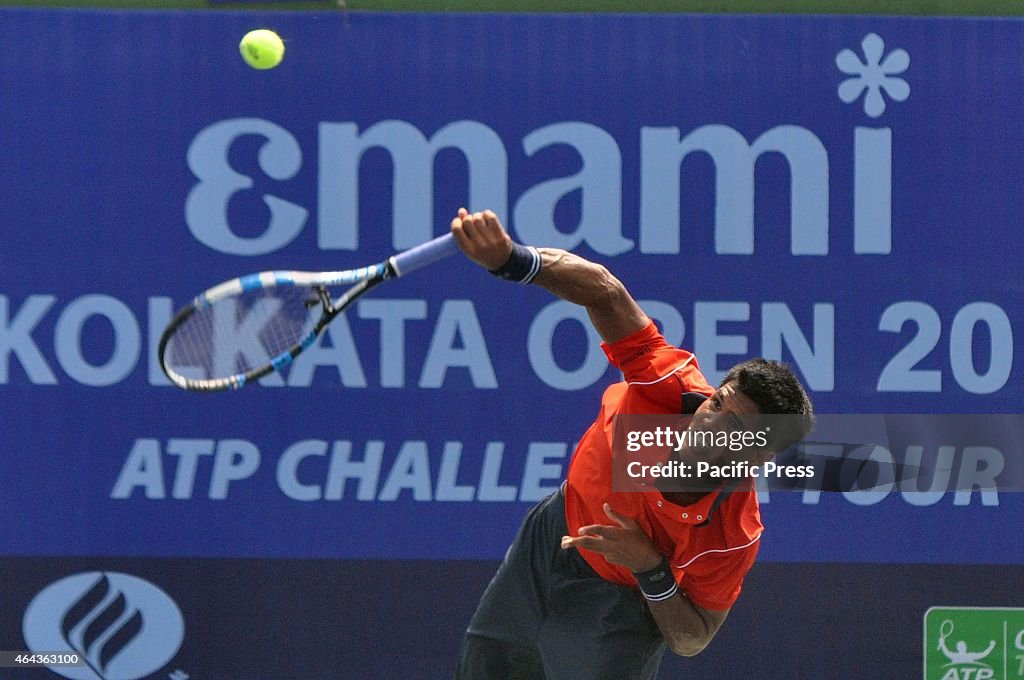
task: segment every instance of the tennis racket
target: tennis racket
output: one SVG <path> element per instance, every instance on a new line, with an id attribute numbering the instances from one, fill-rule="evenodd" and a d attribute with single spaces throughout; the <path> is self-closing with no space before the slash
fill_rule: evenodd
<path id="1" fill-rule="evenodd" d="M 159 339 L 158 354 L 161 367 L 173 384 L 191 391 L 216 391 L 240 388 L 272 372 L 283 369 L 308 347 L 331 321 L 361 296 L 384 281 L 402 276 L 453 254 L 457 248 L 451 233 L 390 257 L 378 264 L 356 269 L 330 272 L 266 271 L 228 280 L 201 293 L 175 315 Z M 337 298 L 332 298 L 329 287 L 352 286 Z"/>

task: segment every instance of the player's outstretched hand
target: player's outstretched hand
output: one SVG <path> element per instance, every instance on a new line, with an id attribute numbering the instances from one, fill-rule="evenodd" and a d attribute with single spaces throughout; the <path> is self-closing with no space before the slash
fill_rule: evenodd
<path id="1" fill-rule="evenodd" d="M 460 208 L 457 215 L 451 222 L 451 231 L 460 250 L 472 261 L 490 271 L 498 270 L 508 261 L 513 249 L 513 242 L 495 213 L 489 210 L 470 214 L 465 208 Z"/>
<path id="2" fill-rule="evenodd" d="M 591 525 L 580 527 L 577 537 L 565 536 L 561 539 L 561 548 L 566 549 L 573 547 L 592 550 L 604 556 L 608 562 L 626 567 L 635 573 L 647 571 L 656 567 L 661 562 L 662 558 L 652 540 L 635 520 L 613 510 L 609 504 L 605 502 L 604 507 L 605 514 L 617 525 Z"/>

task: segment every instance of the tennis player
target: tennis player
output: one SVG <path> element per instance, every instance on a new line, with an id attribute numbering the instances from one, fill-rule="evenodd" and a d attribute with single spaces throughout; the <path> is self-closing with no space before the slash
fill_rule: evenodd
<path id="1" fill-rule="evenodd" d="M 585 307 L 612 364 L 621 370 L 625 379 L 604 391 L 598 417 L 579 441 L 562 488 L 532 508 L 473 616 L 462 644 L 456 680 L 637 680 L 655 678 L 666 646 L 678 655 L 691 656 L 702 651 L 718 631 L 739 594 L 746 573 L 755 560 L 762 526 L 751 478 L 724 489 L 717 480 L 681 491 L 612 492 L 612 420 L 615 415 L 692 413 L 699 426 L 715 432 L 752 431 L 760 414 L 787 414 L 795 426 L 774 428 L 765 446 L 729 454 L 757 466 L 807 434 L 813 422 L 811 402 L 791 370 L 779 363 L 756 358 L 733 367 L 716 390 L 706 382 L 692 353 L 670 346 L 620 282 L 606 268 L 561 249 L 527 247 L 514 243 L 492 211 L 471 214 L 462 208 L 450 226 L 460 250 L 472 261 L 506 280 L 537 284 L 562 299 Z M 718 454 L 710 450 L 688 450 L 688 455 L 712 458 Z"/>

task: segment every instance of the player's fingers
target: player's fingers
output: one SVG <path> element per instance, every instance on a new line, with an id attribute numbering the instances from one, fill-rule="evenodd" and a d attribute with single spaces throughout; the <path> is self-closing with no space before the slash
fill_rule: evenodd
<path id="1" fill-rule="evenodd" d="M 606 515 L 613 521 L 621 527 L 625 529 L 631 529 L 639 525 L 632 518 L 618 513 L 611 507 L 609 503 L 604 503 L 603 508 Z"/>
<path id="2" fill-rule="evenodd" d="M 575 548 L 579 549 L 581 548 L 591 550 L 602 554 L 604 550 L 603 540 L 599 537 L 591 536 L 580 536 L 576 537 L 564 536 L 561 545 L 562 549 Z"/>
<path id="3" fill-rule="evenodd" d="M 481 232 L 488 232 L 490 229 L 485 216 L 483 212 L 477 212 L 473 214 L 474 223 Z"/>
<path id="4" fill-rule="evenodd" d="M 588 525 L 580 528 L 578 531 L 578 536 L 589 536 L 608 537 L 611 533 L 612 527 L 605 525 Z"/>
<path id="5" fill-rule="evenodd" d="M 466 251 L 471 245 L 468 237 L 465 233 L 462 220 L 458 218 L 454 218 L 451 223 L 451 231 L 458 247 L 463 251 Z"/>
<path id="6" fill-rule="evenodd" d="M 482 213 L 481 232 L 490 243 L 501 243 L 510 239 L 505 232 L 496 214 L 489 210 Z"/>
<path id="7" fill-rule="evenodd" d="M 478 231 L 478 227 L 473 215 L 467 213 L 461 217 L 463 231 L 469 240 L 476 240 L 479 236 Z"/>
<path id="8" fill-rule="evenodd" d="M 487 210 L 482 213 L 482 219 L 488 230 L 496 234 L 499 234 L 504 230 L 496 214 L 492 210 Z"/>

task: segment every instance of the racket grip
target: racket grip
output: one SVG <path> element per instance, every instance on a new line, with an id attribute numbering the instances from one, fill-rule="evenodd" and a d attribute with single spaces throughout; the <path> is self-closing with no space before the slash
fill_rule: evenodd
<path id="1" fill-rule="evenodd" d="M 449 233 L 393 256 L 391 262 L 397 276 L 402 276 L 422 267 L 433 263 L 454 254 L 457 250 L 457 246 L 453 236 Z"/>

